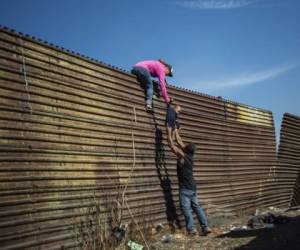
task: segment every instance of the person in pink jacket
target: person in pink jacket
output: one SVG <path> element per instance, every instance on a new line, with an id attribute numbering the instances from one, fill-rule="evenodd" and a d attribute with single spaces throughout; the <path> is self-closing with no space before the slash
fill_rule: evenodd
<path id="1" fill-rule="evenodd" d="M 173 75 L 173 70 L 172 66 L 168 64 L 161 59 L 157 60 L 148 60 L 139 62 L 134 65 L 132 70 L 131 72 L 135 75 L 136 75 L 138 79 L 142 84 L 145 89 L 146 95 L 146 107 L 147 111 L 152 111 L 152 106 L 153 86 L 152 77 L 156 77 L 158 78 L 162 96 L 164 100 L 166 103 L 170 103 L 170 99 L 167 92 L 166 86 L 166 82 L 165 77 L 168 76 L 172 77 Z"/>

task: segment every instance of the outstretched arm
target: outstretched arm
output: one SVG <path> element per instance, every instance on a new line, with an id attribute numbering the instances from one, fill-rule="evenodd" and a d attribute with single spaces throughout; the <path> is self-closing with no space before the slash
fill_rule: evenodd
<path id="1" fill-rule="evenodd" d="M 177 142 L 182 149 L 186 146 L 185 145 L 182 140 L 180 135 L 179 134 L 179 130 L 177 129 L 175 129 L 175 138 Z"/>
<path id="2" fill-rule="evenodd" d="M 171 148 L 174 154 L 179 158 L 184 158 L 184 154 L 183 150 L 179 147 L 173 144 Z"/>
<path id="3" fill-rule="evenodd" d="M 160 87 L 162 96 L 166 103 L 169 103 L 170 101 L 170 99 L 167 92 L 165 77 L 165 73 L 164 72 L 160 72 L 159 77 L 158 75 Z"/>

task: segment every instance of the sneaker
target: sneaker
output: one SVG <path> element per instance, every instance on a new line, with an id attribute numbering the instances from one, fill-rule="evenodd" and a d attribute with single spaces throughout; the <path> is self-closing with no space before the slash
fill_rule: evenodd
<path id="1" fill-rule="evenodd" d="M 209 228 L 207 228 L 203 230 L 202 231 L 199 235 L 202 236 L 206 236 L 211 233 L 211 229 Z"/>
<path id="2" fill-rule="evenodd" d="M 151 104 L 147 104 L 146 107 L 147 112 L 152 112 L 153 111 L 152 106 Z"/>
<path id="3" fill-rule="evenodd" d="M 197 235 L 197 231 L 195 230 L 191 230 L 193 231 L 188 231 L 188 235 L 192 237 L 193 237 Z"/>

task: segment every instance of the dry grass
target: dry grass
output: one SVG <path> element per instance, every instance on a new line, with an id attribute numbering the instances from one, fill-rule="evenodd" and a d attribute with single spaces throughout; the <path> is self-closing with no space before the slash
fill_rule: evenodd
<path id="1" fill-rule="evenodd" d="M 141 205 L 139 209 L 135 209 L 134 213 L 139 219 L 135 218 L 127 201 L 127 198 L 123 196 L 123 191 L 124 187 L 118 187 L 116 193 L 105 196 L 102 200 L 95 197 L 90 201 L 88 208 L 81 208 L 78 212 L 84 216 L 74 218 L 74 226 L 73 231 L 75 235 L 78 245 L 77 249 L 82 250 L 117 250 L 127 249 L 126 245 L 129 239 L 142 245 L 146 248 L 143 249 L 149 249 L 148 241 L 152 239 L 154 225 L 153 218 L 149 214 L 151 207 L 144 204 Z"/>
<path id="2" fill-rule="evenodd" d="M 133 161 L 129 176 L 125 185 L 116 187 L 116 189 L 111 194 L 107 194 L 102 200 L 97 199 L 95 194 L 87 210 L 82 212 L 85 216 L 75 219 L 74 225 L 74 231 L 78 245 L 78 249 L 87 250 L 99 250 L 126 249 L 126 244 L 129 239 L 143 244 L 146 249 L 150 249 L 148 245 L 147 240 L 153 235 L 149 231 L 153 226 L 152 218 L 149 217 L 149 211 L 146 211 L 145 203 L 142 207 L 142 211 L 134 211 L 134 215 L 128 203 L 126 194 L 129 182 L 132 177 L 135 168 L 136 158 L 135 139 L 133 125 L 137 123 L 137 120 L 135 106 L 133 106 L 132 115 L 132 157 Z M 115 148 L 116 162 L 118 162 L 117 142 Z M 139 215 L 139 221 L 134 217 Z M 127 215 L 125 219 L 125 211 Z M 118 163 L 115 167 L 118 168 Z"/>

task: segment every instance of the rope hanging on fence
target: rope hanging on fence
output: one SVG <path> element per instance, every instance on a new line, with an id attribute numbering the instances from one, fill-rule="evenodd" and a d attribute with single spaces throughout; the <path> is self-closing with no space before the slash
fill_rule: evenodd
<path id="1" fill-rule="evenodd" d="M 124 188 L 122 196 L 123 201 L 124 203 L 125 194 L 127 190 L 128 185 L 133 173 L 133 171 L 135 167 L 136 163 L 136 159 L 135 144 L 135 140 L 133 128 L 133 118 L 131 122 L 132 124 L 132 142 L 133 158 L 133 163 L 131 168 L 130 173 Z M 135 121 L 136 123 L 136 119 L 135 106 L 133 106 L 133 116 L 135 117 Z"/>
<path id="2" fill-rule="evenodd" d="M 23 40 L 24 39 L 20 38 L 21 44 L 22 63 L 22 71 L 24 76 L 25 84 L 25 88 L 27 95 L 27 104 L 30 111 L 30 113 L 31 115 L 33 110 L 31 104 L 31 99 L 29 89 L 29 85 L 27 77 L 26 67 L 26 63 L 24 53 L 24 48 L 23 50 L 24 45 Z"/>
<path id="3" fill-rule="evenodd" d="M 133 221 L 136 225 L 139 232 L 146 246 L 147 250 L 149 250 L 150 249 L 145 237 L 142 231 L 131 210 L 126 197 L 126 193 L 129 182 L 132 177 L 136 164 L 136 160 L 135 143 L 134 131 L 133 122 L 133 117 L 135 125 L 137 125 L 137 121 L 136 112 L 135 106 L 133 106 L 133 114 L 131 122 L 132 124 L 132 142 L 133 158 L 133 162 L 131 170 L 123 191 L 122 196 L 122 207 L 121 212 L 125 206 L 126 204 L 126 207 Z"/>

